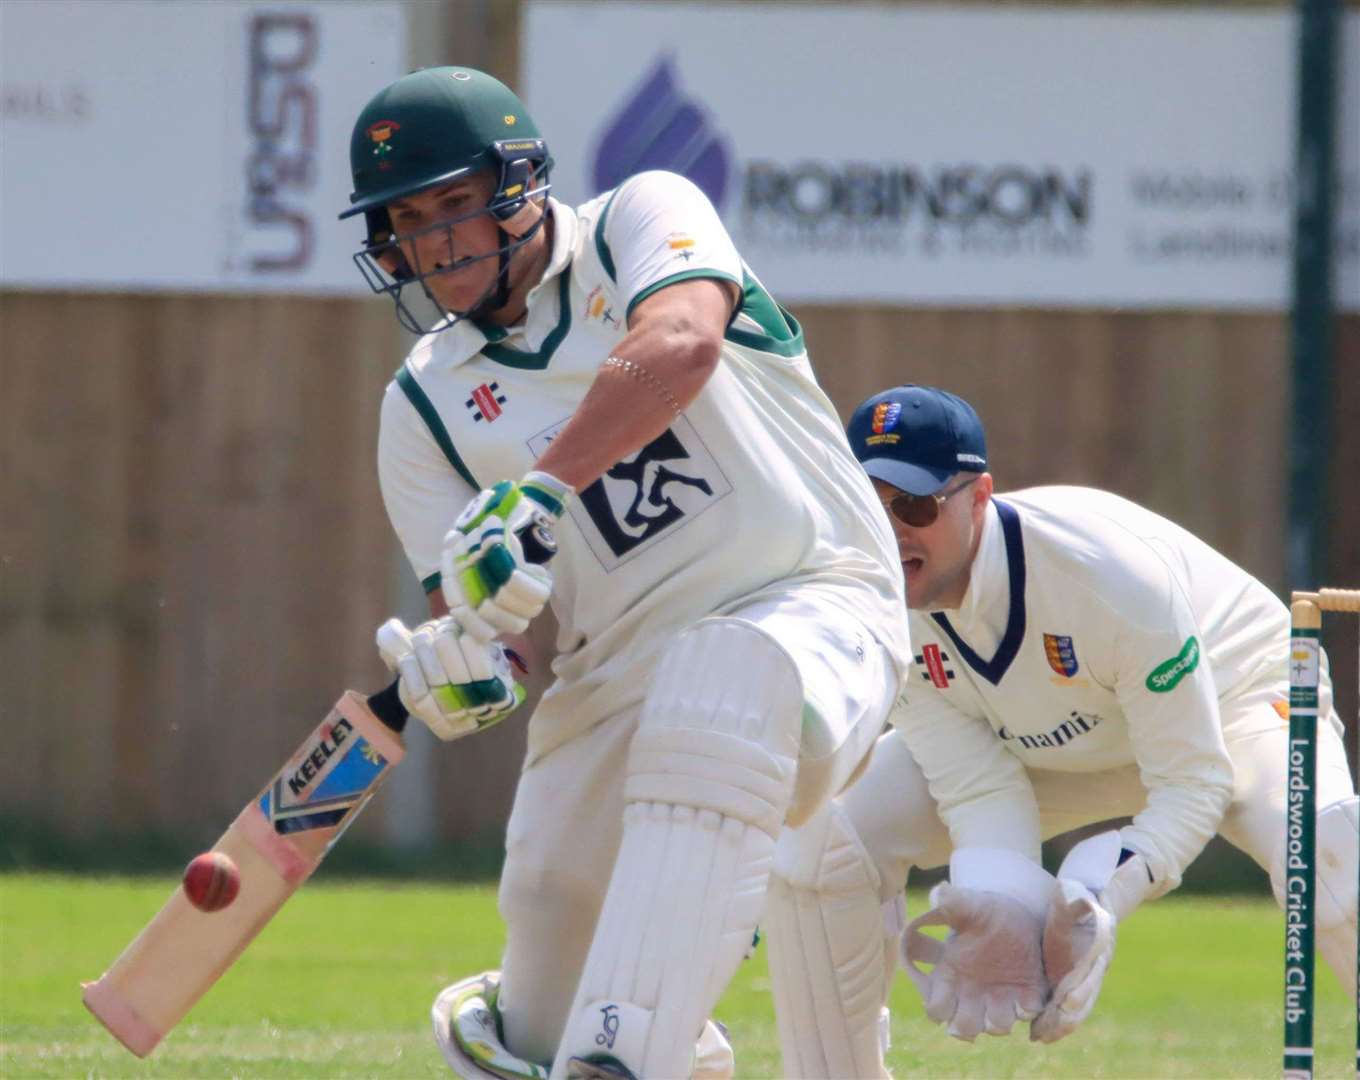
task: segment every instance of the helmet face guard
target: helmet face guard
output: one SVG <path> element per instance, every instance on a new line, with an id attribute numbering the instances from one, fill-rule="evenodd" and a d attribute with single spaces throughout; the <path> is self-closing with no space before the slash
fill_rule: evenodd
<path id="1" fill-rule="evenodd" d="M 486 206 L 404 235 L 394 232 L 385 206 L 365 212 L 369 232 L 364 246 L 352 258 L 372 292 L 392 298 L 400 324 L 415 335 L 445 330 L 464 319 L 481 317 L 504 305 L 508 299 L 510 261 L 516 252 L 534 238 L 545 221 L 545 199 L 552 186 L 547 181 L 550 163 L 539 139 L 540 158 L 519 157 L 504 163 L 498 188 Z M 499 259 L 498 273 L 481 297 L 466 310 L 450 309 L 439 301 L 427 283 L 430 278 L 456 273 L 491 258 Z M 453 237 L 456 225 L 487 215 L 496 220 L 501 243 L 495 250 L 475 255 L 460 256 Z M 432 266 L 422 266 L 415 241 L 440 231 L 444 234 L 447 258 Z M 524 210 L 536 202 L 540 209 L 526 231 L 516 236 L 502 227 L 525 215 Z M 415 297 L 402 291 L 416 285 Z"/>
<path id="2" fill-rule="evenodd" d="M 492 313 L 508 302 L 510 260 L 542 227 L 551 161 L 545 144 L 519 98 L 509 88 L 487 74 L 470 68 L 442 67 L 415 71 L 381 90 L 360 113 L 352 134 L 349 154 L 355 189 L 341 219 L 363 213 L 367 227 L 365 244 L 353 258 L 370 289 L 393 298 L 401 324 L 416 334 L 448 328 L 462 319 Z M 497 186 L 485 206 L 402 237 L 395 234 L 387 208 L 389 204 L 481 172 L 491 173 Z M 498 259 L 498 274 L 479 300 L 465 311 L 449 310 L 435 298 L 429 280 L 443 274 L 456 273 L 493 256 Z M 453 227 L 481 215 L 490 215 L 498 225 L 499 246 L 493 251 L 460 257 L 454 249 Z M 413 241 L 443 229 L 448 257 L 430 266 L 420 266 Z"/>

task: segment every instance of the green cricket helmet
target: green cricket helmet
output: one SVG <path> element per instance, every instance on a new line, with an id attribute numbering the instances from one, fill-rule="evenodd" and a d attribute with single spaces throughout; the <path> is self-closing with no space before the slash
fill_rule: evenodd
<path id="1" fill-rule="evenodd" d="M 545 143 L 519 97 L 497 79 L 469 67 L 437 67 L 412 72 L 380 91 L 362 110 L 353 128 L 350 153 L 354 189 L 350 207 L 338 215 L 342 219 L 363 213 L 368 227 L 364 248 L 353 257 L 370 288 L 393 297 L 400 321 L 417 334 L 432 329 L 407 306 L 401 295 L 404 286 L 417 283 L 438 312 L 434 324 L 443 330 L 462 318 L 492 312 L 507 301 L 509 258 L 540 229 L 544 215 L 535 213 L 527 231 L 518 236 L 505 230 L 525 220 L 519 217 L 530 201 L 545 198 L 550 160 Z M 449 263 L 425 268 L 408 262 L 394 235 L 387 204 L 486 170 L 496 178 L 495 190 L 485 206 L 420 232 L 445 230 L 452 253 L 452 225 L 485 214 L 497 221 L 501 244 L 495 252 L 460 259 L 454 252 Z M 500 274 L 478 303 L 466 311 L 449 311 L 436 301 L 424 282 L 430 277 L 463 269 L 467 264 L 495 256 L 500 260 Z"/>

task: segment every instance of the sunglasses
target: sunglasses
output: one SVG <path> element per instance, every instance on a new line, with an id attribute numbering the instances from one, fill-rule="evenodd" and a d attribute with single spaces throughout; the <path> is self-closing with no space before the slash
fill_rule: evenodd
<path id="1" fill-rule="evenodd" d="M 945 502 L 954 495 L 966 489 L 980 478 L 980 474 L 943 494 L 917 495 L 901 491 L 885 504 L 885 508 L 899 521 L 914 528 L 924 528 L 934 524 L 938 519 Z"/>

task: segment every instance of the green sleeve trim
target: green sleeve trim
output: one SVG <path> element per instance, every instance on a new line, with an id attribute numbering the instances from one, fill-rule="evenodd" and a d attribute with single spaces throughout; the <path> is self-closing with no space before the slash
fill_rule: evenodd
<path id="1" fill-rule="evenodd" d="M 611 281 L 617 283 L 616 268 L 605 238 L 605 229 L 608 214 L 614 200 L 618 194 L 620 188 L 616 188 L 607 201 L 601 213 L 596 226 L 594 239 L 598 258 Z"/>
<path id="2" fill-rule="evenodd" d="M 441 573 L 438 571 L 423 579 L 420 584 L 426 595 L 430 594 L 440 587 L 441 583 Z"/>
<path id="3" fill-rule="evenodd" d="M 538 352 L 528 353 L 497 344 L 487 343 L 481 350 L 482 355 L 495 362 L 511 368 L 526 370 L 544 370 L 571 327 L 570 282 L 572 268 L 570 264 L 559 273 L 559 320 L 557 326 L 546 336 Z"/>
<path id="4" fill-rule="evenodd" d="M 725 334 L 726 340 L 745 347 L 790 358 L 800 355 L 806 350 L 802 328 L 792 314 L 777 304 L 759 282 L 747 271 L 743 283 L 743 299 L 740 311 L 763 328 L 761 333 L 730 327 Z"/>
<path id="5" fill-rule="evenodd" d="M 481 491 L 481 486 L 472 475 L 457 452 L 442 420 L 434 406 L 417 381 L 407 365 L 403 364 L 396 374 L 397 383 L 426 425 L 435 441 L 456 472 L 476 491 Z"/>
<path id="6" fill-rule="evenodd" d="M 661 289 L 685 280 L 704 278 L 731 282 L 739 285 L 743 284 L 733 276 L 724 272 L 712 269 L 697 268 L 692 270 L 682 271 L 653 283 L 642 290 L 629 302 L 625 317 L 625 323 L 638 304 Z"/>

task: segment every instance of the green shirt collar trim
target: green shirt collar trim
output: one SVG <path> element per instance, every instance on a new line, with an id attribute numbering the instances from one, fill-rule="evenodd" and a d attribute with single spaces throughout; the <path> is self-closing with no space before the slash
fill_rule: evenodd
<path id="1" fill-rule="evenodd" d="M 476 491 L 480 491 L 482 487 L 473 476 L 457 452 L 445 426 L 435 407 L 423 390 L 407 365 L 403 364 L 394 377 L 398 385 L 426 425 L 436 443 L 459 476 Z"/>
<path id="2" fill-rule="evenodd" d="M 542 370 L 547 367 L 557 349 L 569 331 L 571 324 L 570 283 L 570 264 L 559 273 L 558 301 L 559 305 L 559 319 L 557 325 L 545 338 L 539 350 L 530 354 L 495 343 L 489 342 L 480 351 L 486 358 L 508 367 L 523 370 Z"/>

